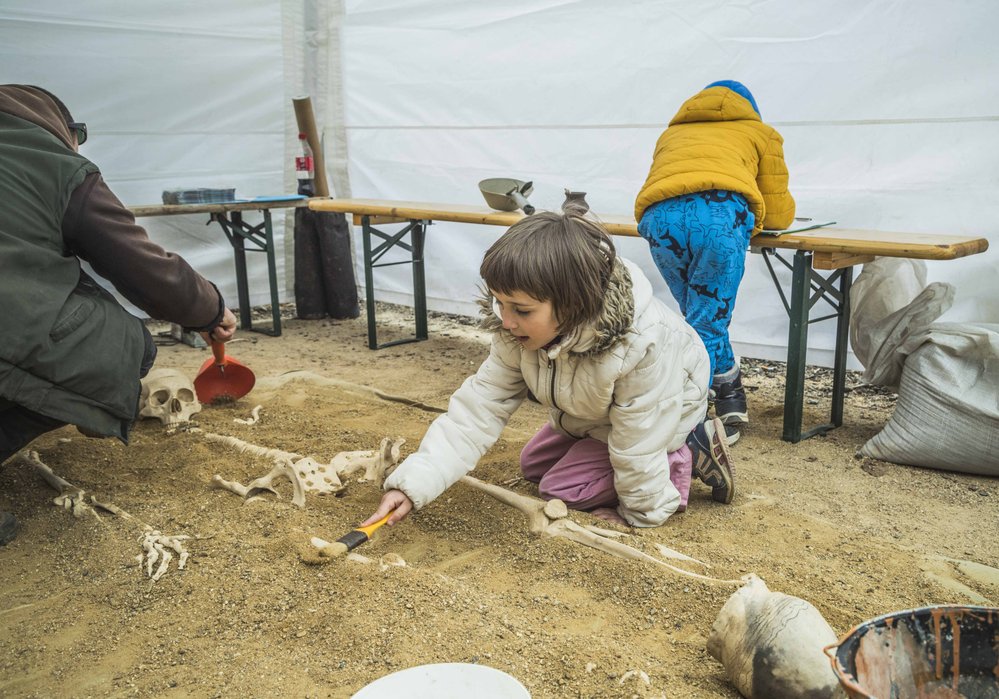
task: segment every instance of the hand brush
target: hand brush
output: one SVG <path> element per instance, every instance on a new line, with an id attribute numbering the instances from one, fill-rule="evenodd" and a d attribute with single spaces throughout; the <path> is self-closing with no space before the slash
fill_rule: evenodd
<path id="1" fill-rule="evenodd" d="M 392 512 L 382 518 L 368 525 L 356 528 L 332 543 L 327 542 L 314 536 L 311 543 L 318 549 L 319 555 L 325 558 L 339 557 L 356 548 L 368 540 L 375 531 L 387 522 Z"/>

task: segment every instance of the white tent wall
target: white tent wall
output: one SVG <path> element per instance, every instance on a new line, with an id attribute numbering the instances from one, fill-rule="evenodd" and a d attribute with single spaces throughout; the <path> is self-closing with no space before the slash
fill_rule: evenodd
<path id="1" fill-rule="evenodd" d="M 483 204 L 475 183 L 488 176 L 511 176 L 535 181 L 534 204 L 557 210 L 565 187 L 585 191 L 596 212 L 628 213 L 647 172 L 654 142 L 682 101 L 713 79 L 741 79 L 754 92 L 765 120 L 781 130 L 799 215 L 836 219 L 841 226 L 987 236 L 993 249 L 981 256 L 930 265 L 930 279 L 957 284 L 957 303 L 944 319 L 998 322 L 999 200 L 991 194 L 999 181 L 999 94 L 993 86 L 999 64 L 990 31 L 999 21 L 999 6 L 989 0 L 942 4 L 922 2 L 725 2 L 542 0 L 477 3 L 454 0 L 234 0 L 145 3 L 5 0 L 0 8 L 0 80 L 41 85 L 60 95 L 93 134 L 82 152 L 99 164 L 112 189 L 129 205 L 155 204 L 167 187 L 233 187 L 246 196 L 294 191 L 291 157 L 297 147 L 291 97 L 309 93 L 324 137 L 329 183 L 335 195 Z M 428 296 L 431 309 L 474 314 L 479 260 L 501 229 L 440 223 L 428 233 Z M 788 318 L 760 259 L 752 255 L 731 330 L 738 351 L 750 357 L 783 358 Z M 237 303 L 231 249 L 217 225 L 206 226 L 204 216 L 142 219 L 155 241 L 184 255 L 200 271 L 219 284 L 230 305 Z M 410 304 L 411 276 L 404 266 L 376 271 L 377 298 Z M 623 254 L 641 264 L 665 302 L 673 304 L 643 241 L 616 239 Z M 282 299 L 292 296 L 291 236 L 283 236 L 287 214 L 276 215 Z M 833 329 L 828 321 L 811 327 L 809 362 L 830 364 Z M 264 255 L 249 255 L 251 303 L 269 302 Z"/>
<path id="2" fill-rule="evenodd" d="M 97 163 L 110 187 L 126 205 L 158 204 L 165 188 L 234 187 L 238 197 L 290 192 L 290 146 L 296 146 L 293 133 L 287 146 L 285 119 L 291 108 L 283 77 L 282 9 L 280 3 L 227 0 L 212 2 L 125 3 L 115 0 L 41 3 L 24 0 L 5 0 L 0 6 L 0 82 L 41 85 L 61 98 L 78 120 L 87 122 L 90 138 L 80 152 Z M 141 218 L 152 239 L 169 250 L 179 252 L 200 272 L 217 283 L 230 306 L 237 303 L 232 250 L 217 223 L 206 226 L 207 215 Z M 247 254 L 252 303 L 269 303 L 265 255 Z M 284 214 L 275 215 L 277 243 L 282 245 Z M 283 259 L 278 256 L 279 274 L 283 277 Z"/>
<path id="3" fill-rule="evenodd" d="M 999 63 L 991 34 L 999 19 L 999 5 L 987 0 L 946 4 L 852 1 L 834 4 L 791 1 L 698 3 L 661 0 L 615 3 L 592 0 L 514 0 L 502 3 L 471 3 L 458 0 L 357 1 L 347 3 L 342 21 L 343 63 L 329 72 L 343 74 L 350 181 L 353 196 L 482 204 L 476 183 L 487 176 L 508 176 L 534 181 L 536 206 L 558 209 L 564 187 L 583 191 L 596 212 L 628 213 L 647 173 L 655 140 L 684 99 L 716 79 L 739 79 L 752 89 L 765 119 L 782 133 L 799 215 L 835 219 L 844 227 L 987 236 L 993 244 L 988 253 L 959 261 L 930 264 L 930 279 L 956 283 L 959 294 L 947 320 L 999 321 L 999 233 L 999 198 L 992 196 L 999 179 L 999 93 L 993 86 Z M 472 314 L 479 260 L 500 229 L 440 223 L 427 236 L 429 308 Z M 759 255 L 750 257 L 731 332 L 737 351 L 749 357 L 784 358 L 788 319 Z M 374 283 L 380 299 L 408 303 L 412 284 L 405 266 L 378 270 Z M 673 302 L 642 241 L 617 238 L 621 253 L 640 263 L 665 301 Z M 808 362 L 831 365 L 834 331 L 831 321 L 811 326 Z"/>

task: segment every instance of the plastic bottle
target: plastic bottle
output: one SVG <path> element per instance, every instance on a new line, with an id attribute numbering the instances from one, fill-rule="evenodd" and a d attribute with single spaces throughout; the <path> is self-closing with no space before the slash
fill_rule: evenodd
<path id="1" fill-rule="evenodd" d="M 315 196 L 314 171 L 314 162 L 312 150 L 304 133 L 300 133 L 298 137 L 301 146 L 302 154 L 295 158 L 295 166 L 298 183 L 298 193 L 310 197 Z"/>

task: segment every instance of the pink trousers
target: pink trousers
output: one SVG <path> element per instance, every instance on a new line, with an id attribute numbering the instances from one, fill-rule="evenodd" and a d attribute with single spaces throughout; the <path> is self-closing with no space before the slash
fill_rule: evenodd
<path id="1" fill-rule="evenodd" d="M 540 496 L 545 499 L 561 499 L 569 508 L 586 511 L 602 507 L 614 507 L 619 503 L 614 486 L 614 473 L 606 443 L 591 438 L 577 439 L 563 436 L 546 423 L 524 448 L 521 454 L 521 468 L 524 478 L 538 484 Z M 692 456 L 688 447 L 684 445 L 679 449 L 668 454 L 669 478 L 680 493 L 679 513 L 686 509 L 692 473 Z"/>

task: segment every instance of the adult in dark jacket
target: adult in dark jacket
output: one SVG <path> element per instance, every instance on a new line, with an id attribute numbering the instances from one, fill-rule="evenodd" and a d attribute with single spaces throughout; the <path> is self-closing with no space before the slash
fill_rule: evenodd
<path id="1" fill-rule="evenodd" d="M 75 121 L 60 100 L 42 88 L 22 85 L 0 85 L 0 304 L 3 320 L 0 336 L 0 464 L 42 433 L 71 423 L 90 436 L 115 436 L 125 442 L 137 412 L 141 377 L 147 373 L 155 357 L 155 347 L 145 326 L 81 269 L 83 259 L 125 297 L 151 317 L 180 324 L 224 342 L 231 339 L 237 322 L 215 286 L 193 270 L 184 259 L 155 245 L 105 183 L 97 166 L 78 153 L 79 144 L 86 138 L 86 126 Z M 10 514 L 0 513 L 0 545 L 12 538 L 17 524 Z"/>

